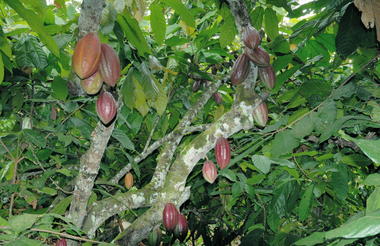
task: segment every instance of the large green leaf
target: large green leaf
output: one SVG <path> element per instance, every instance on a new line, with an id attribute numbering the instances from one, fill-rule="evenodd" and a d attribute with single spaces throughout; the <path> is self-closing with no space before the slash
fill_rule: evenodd
<path id="1" fill-rule="evenodd" d="M 309 216 L 313 199 L 313 193 L 314 185 L 312 184 L 308 186 L 302 197 L 299 205 L 298 214 L 301 221 L 305 220 L 308 216 Z"/>
<path id="2" fill-rule="evenodd" d="M 272 147 L 271 153 L 273 157 L 277 157 L 283 155 L 291 153 L 295 147 L 296 148 L 299 144 L 299 139 L 298 139 L 293 135 L 291 131 L 284 131 L 277 134 L 272 142 Z"/>
<path id="3" fill-rule="evenodd" d="M 30 35 L 26 35 L 14 45 L 14 52 L 16 59 L 17 64 L 20 68 L 29 67 L 34 67 L 40 69 L 45 68 L 48 64 L 47 60 L 47 56 L 43 49 L 41 45 L 35 37 Z"/>
<path id="4" fill-rule="evenodd" d="M 269 173 L 271 165 L 271 161 L 269 157 L 258 155 L 253 155 L 252 157 L 252 161 L 255 166 L 262 172 L 265 174 Z"/>
<path id="5" fill-rule="evenodd" d="M 35 214 L 29 214 L 25 213 L 20 215 L 14 216 L 9 219 L 9 223 L 11 227 L 14 231 L 19 232 L 23 231 L 33 226 L 33 225 L 38 219 L 41 215 Z"/>
<path id="6" fill-rule="evenodd" d="M 0 85 L 3 81 L 4 77 L 4 65 L 2 57 L 2 55 L 0 52 Z"/>
<path id="7" fill-rule="evenodd" d="M 367 200 L 367 204 L 366 211 L 367 215 L 369 213 L 377 210 L 380 209 L 380 187 L 376 187 L 375 189 L 370 195 Z"/>
<path id="8" fill-rule="evenodd" d="M 279 24 L 277 16 L 275 11 L 271 8 L 267 8 L 266 10 L 265 8 L 264 25 L 265 31 L 271 40 L 274 40 L 279 34 L 279 30 L 278 28 Z"/>
<path id="9" fill-rule="evenodd" d="M 258 30 L 260 30 L 262 26 L 263 19 L 265 10 L 264 9 L 263 7 L 259 6 L 255 8 L 251 11 L 250 16 L 251 22 L 253 26 L 254 27 Z"/>
<path id="10" fill-rule="evenodd" d="M 163 0 L 164 3 L 168 6 L 174 9 L 175 11 L 188 26 L 195 28 L 195 20 L 193 15 L 191 11 L 179 0 Z"/>
<path id="11" fill-rule="evenodd" d="M 56 43 L 53 38 L 49 35 L 47 33 L 44 28 L 43 24 L 43 20 L 31 10 L 25 8 L 19 0 L 4 0 L 7 4 L 17 12 L 23 19 L 27 21 L 29 25 L 39 36 L 41 40 L 55 56 L 59 57 L 60 56 L 59 51 L 59 49 Z"/>
<path id="12" fill-rule="evenodd" d="M 60 100 L 65 100 L 68 95 L 68 92 L 67 81 L 63 79 L 60 77 L 55 77 L 51 85 L 54 97 L 55 97 Z"/>
<path id="13" fill-rule="evenodd" d="M 226 5 L 223 5 L 223 6 L 220 11 L 221 16 L 222 14 L 223 19 L 223 23 L 220 28 L 220 38 L 219 40 L 221 47 L 225 47 L 231 43 L 235 38 L 235 36 L 237 33 L 234 18 L 231 13 L 229 9 Z"/>
<path id="14" fill-rule="evenodd" d="M 119 141 L 123 147 L 130 150 L 134 150 L 134 145 L 127 135 L 123 131 L 119 129 L 115 129 L 112 134 L 112 138 L 113 137 Z"/>
<path id="15" fill-rule="evenodd" d="M 151 14 L 150 17 L 150 22 L 153 34 L 154 34 L 155 39 L 158 44 L 162 44 L 165 38 L 166 29 L 166 25 L 165 18 L 163 12 L 163 8 L 158 4 L 153 3 L 150 7 Z"/>
<path id="16" fill-rule="evenodd" d="M 380 150 L 379 152 L 380 146 L 380 139 L 375 140 L 365 139 L 356 139 L 351 137 L 347 135 L 342 131 L 339 131 L 340 135 L 345 139 L 349 141 L 352 141 L 358 145 L 358 146 L 364 153 L 368 157 L 374 162 L 378 164 L 380 163 Z"/>

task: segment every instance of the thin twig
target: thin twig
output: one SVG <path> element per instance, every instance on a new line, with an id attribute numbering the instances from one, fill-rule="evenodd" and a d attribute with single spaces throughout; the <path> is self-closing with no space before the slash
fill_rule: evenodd
<path id="1" fill-rule="evenodd" d="M 31 231 L 38 232 L 43 232 L 58 235 L 62 237 L 71 239 L 79 241 L 83 241 L 87 242 L 100 244 L 105 242 L 93 240 L 81 237 L 75 236 L 69 234 L 57 232 L 49 230 L 36 228 L 33 228 L 29 230 Z"/>

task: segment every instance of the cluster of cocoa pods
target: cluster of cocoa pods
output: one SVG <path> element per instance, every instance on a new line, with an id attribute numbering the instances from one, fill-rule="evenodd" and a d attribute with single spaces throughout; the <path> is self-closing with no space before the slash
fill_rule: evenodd
<path id="1" fill-rule="evenodd" d="M 186 238 L 188 230 L 188 225 L 186 217 L 177 210 L 176 206 L 172 203 L 166 203 L 163 212 L 163 224 L 165 228 L 168 232 L 173 232 L 174 236 L 180 240 L 181 241 L 182 241 Z"/>
<path id="2" fill-rule="evenodd" d="M 214 148 L 216 161 L 220 169 L 223 169 L 227 167 L 230 162 L 231 158 L 230 146 L 228 141 L 225 137 L 221 137 L 216 140 L 215 148 Z M 215 165 L 211 160 L 206 160 L 203 165 L 202 169 L 202 173 L 205 180 L 210 183 L 214 183 L 218 175 L 216 166 Z"/>
<path id="3" fill-rule="evenodd" d="M 81 86 L 87 94 L 94 95 L 100 92 L 104 81 L 109 87 L 114 87 L 120 78 L 120 71 L 121 71 L 119 58 L 113 48 L 107 44 L 101 43 L 96 33 L 91 32 L 86 35 L 77 42 L 72 59 L 72 65 L 75 72 L 81 80 Z M 110 123 L 115 118 L 117 110 L 116 102 L 112 94 L 106 91 L 102 91 L 97 100 L 96 107 L 97 113 L 101 121 L 106 125 Z"/>

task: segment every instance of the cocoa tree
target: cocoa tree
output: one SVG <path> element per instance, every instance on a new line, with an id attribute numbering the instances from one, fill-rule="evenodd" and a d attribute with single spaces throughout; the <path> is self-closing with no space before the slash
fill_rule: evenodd
<path id="1" fill-rule="evenodd" d="M 251 244 L 253 240 L 261 245 L 313 245 L 328 242 L 339 244 L 361 243 L 376 244 L 379 231 L 378 196 L 378 157 L 379 100 L 378 85 L 379 69 L 376 31 L 371 23 L 376 23 L 377 4 L 367 1 L 315 1 L 303 5 L 293 1 L 248 1 L 238 0 L 216 1 L 107 1 L 100 0 L 77 2 L 57 0 L 52 5 L 39 1 L 5 0 L 0 6 L 2 10 L 2 31 L 0 35 L 0 123 L 0 152 L 2 204 L 0 219 L 1 241 L 7 243 L 74 245 L 80 243 L 107 243 L 120 245 L 189 243 L 203 245 Z"/>

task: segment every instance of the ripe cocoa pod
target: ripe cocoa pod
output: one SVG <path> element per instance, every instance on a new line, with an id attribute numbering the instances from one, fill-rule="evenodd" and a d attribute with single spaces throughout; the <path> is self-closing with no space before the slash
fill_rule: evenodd
<path id="1" fill-rule="evenodd" d="M 96 103 L 96 110 L 99 117 L 102 122 L 106 125 L 112 121 L 115 117 L 117 110 L 116 102 L 111 93 L 107 92 L 102 92 L 99 96 Z"/>
<path id="2" fill-rule="evenodd" d="M 56 246 L 67 246 L 67 244 L 66 239 L 62 238 L 60 239 L 56 242 Z"/>
<path id="3" fill-rule="evenodd" d="M 259 46 L 257 48 L 253 50 L 249 48 L 246 47 L 244 50 L 244 53 L 248 56 L 250 60 L 258 66 L 261 67 L 265 67 L 270 65 L 270 58 L 268 53 L 263 49 Z"/>
<path id="4" fill-rule="evenodd" d="M 250 48 L 251 49 L 256 49 L 260 43 L 261 41 L 261 37 L 258 31 L 253 27 L 249 25 L 245 27 L 244 27 L 242 31 L 242 39 L 246 47 Z"/>
<path id="5" fill-rule="evenodd" d="M 97 94 L 100 90 L 102 86 L 103 82 L 102 78 L 99 72 L 98 71 L 89 77 L 85 79 L 81 80 L 80 84 L 83 89 L 87 94 L 92 95 Z"/>
<path id="6" fill-rule="evenodd" d="M 159 246 L 161 241 L 161 230 L 158 228 L 152 230 L 148 237 L 148 245 L 151 246 Z"/>
<path id="7" fill-rule="evenodd" d="M 253 116 L 255 121 L 259 126 L 264 127 L 266 124 L 268 120 L 268 111 L 267 104 L 264 102 L 259 105 L 259 106 L 255 108 L 253 112 Z"/>
<path id="8" fill-rule="evenodd" d="M 178 223 L 179 213 L 177 209 L 173 203 L 167 203 L 164 208 L 163 213 L 163 224 L 167 231 L 173 231 L 177 224 Z"/>
<path id="9" fill-rule="evenodd" d="M 259 67 L 258 72 L 259 72 L 259 76 L 261 80 L 264 84 L 264 85 L 270 89 L 273 89 L 275 85 L 276 77 L 273 67 L 270 65 L 271 66 L 263 67 Z"/>
<path id="10" fill-rule="evenodd" d="M 230 162 L 231 157 L 230 150 L 230 146 L 228 142 L 228 140 L 223 137 L 220 137 L 217 141 L 215 147 L 215 155 L 217 163 L 221 169 L 223 169 L 227 167 Z"/>
<path id="11" fill-rule="evenodd" d="M 249 73 L 250 69 L 250 64 L 249 59 L 247 55 L 243 53 L 243 54 L 240 55 L 235 62 L 231 73 L 231 80 L 232 84 L 236 85 L 239 84 L 244 81 L 247 77 Z"/>
<path id="12" fill-rule="evenodd" d="M 221 104 L 223 101 L 222 97 L 220 93 L 217 92 L 213 94 L 213 97 L 215 101 L 217 104 Z"/>
<path id="13" fill-rule="evenodd" d="M 111 86 L 115 86 L 120 77 L 120 69 L 121 71 L 119 58 L 116 53 L 112 47 L 106 44 L 101 44 L 101 57 L 100 59 L 99 70 L 104 82 Z"/>
<path id="14" fill-rule="evenodd" d="M 178 222 L 174 230 L 174 234 L 181 242 L 186 238 L 188 231 L 188 224 L 185 216 L 179 213 Z"/>
<path id="15" fill-rule="evenodd" d="M 130 172 L 126 174 L 124 179 L 124 183 L 126 188 L 129 189 L 133 186 L 134 182 L 134 179 L 132 173 L 130 173 Z"/>
<path id="16" fill-rule="evenodd" d="M 73 56 L 72 61 L 72 65 L 75 72 L 81 79 L 87 78 L 94 74 L 98 69 L 99 64 L 101 55 L 101 44 L 99 39 L 96 33 L 89 33 L 80 39 L 76 45 Z"/>
<path id="17" fill-rule="evenodd" d="M 210 160 L 206 161 L 205 161 L 203 165 L 202 172 L 204 179 L 208 182 L 212 184 L 216 180 L 217 176 L 217 169 L 214 163 Z"/>

